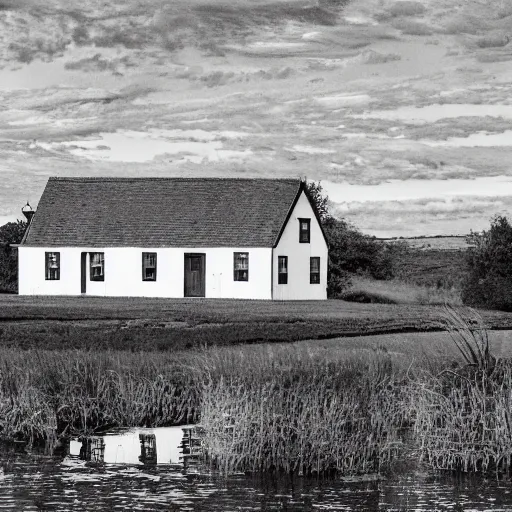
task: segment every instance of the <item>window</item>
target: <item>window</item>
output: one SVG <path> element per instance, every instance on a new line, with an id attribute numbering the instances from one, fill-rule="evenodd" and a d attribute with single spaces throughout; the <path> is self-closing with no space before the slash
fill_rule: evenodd
<path id="1" fill-rule="evenodd" d="M 103 251 L 98 253 L 90 253 L 90 281 L 104 281 L 105 266 L 104 261 L 104 255 Z"/>
<path id="2" fill-rule="evenodd" d="M 234 252 L 234 281 L 248 281 L 249 263 L 249 252 Z"/>
<path id="3" fill-rule="evenodd" d="M 200 272 L 202 267 L 202 258 L 199 256 L 192 256 L 190 259 L 190 269 L 191 271 Z"/>
<path id="4" fill-rule="evenodd" d="M 310 260 L 310 284 L 319 284 L 320 282 L 320 257 L 311 257 Z"/>
<path id="5" fill-rule="evenodd" d="M 310 243 L 310 224 L 311 220 L 309 219 L 299 219 L 299 242 L 302 243 Z"/>
<path id="6" fill-rule="evenodd" d="M 157 269 L 157 253 L 151 252 L 142 252 L 142 281 L 156 281 Z"/>
<path id="7" fill-rule="evenodd" d="M 287 284 L 288 282 L 288 257 L 286 256 L 279 256 L 278 259 L 278 284 Z"/>
<path id="8" fill-rule="evenodd" d="M 45 268 L 46 268 L 45 277 L 46 280 L 60 280 L 60 252 L 45 252 L 45 259 L 46 263 Z"/>

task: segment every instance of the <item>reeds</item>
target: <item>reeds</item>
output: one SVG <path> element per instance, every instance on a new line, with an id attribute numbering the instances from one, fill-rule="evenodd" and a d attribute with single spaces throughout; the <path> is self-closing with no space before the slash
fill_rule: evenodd
<path id="1" fill-rule="evenodd" d="M 473 308 L 466 308 L 465 312 L 461 309 L 457 310 L 451 306 L 447 305 L 444 307 L 446 322 L 446 327 L 451 337 L 453 342 L 467 364 L 475 367 L 482 371 L 486 371 L 492 369 L 496 362 L 496 358 L 491 354 L 490 349 L 488 333 L 479 314 Z"/>
<path id="2" fill-rule="evenodd" d="M 20 352 L 4 348 L 0 353 L 0 436 L 5 439 L 22 439 L 32 443 L 39 442 L 54 445 L 58 437 L 67 434 L 88 434 L 113 427 L 146 426 L 159 426 L 195 422 L 199 415 L 198 407 L 201 382 L 196 372 L 184 367 L 184 361 L 178 357 L 165 357 L 155 354 L 137 354 L 108 352 L 94 353 L 79 351 L 50 352 L 46 351 L 34 351 Z"/>
<path id="3" fill-rule="evenodd" d="M 415 436 L 420 446 L 424 459 L 435 469 L 448 469 L 454 471 L 512 473 L 512 366 L 509 362 L 499 361 L 491 374 L 478 368 L 471 371 L 457 371 L 445 372 L 439 377 L 433 377 L 428 381 L 417 385 L 416 390 L 411 392 L 415 397 L 416 418 L 414 426 Z"/>
<path id="4" fill-rule="evenodd" d="M 400 380 L 406 375 L 394 367 L 392 360 L 384 351 L 378 351 L 365 359 L 348 359 L 329 362 L 310 353 L 292 354 L 268 352 L 257 354 L 263 376 L 252 371 L 244 372 L 241 364 L 235 365 L 230 375 L 210 380 L 204 390 L 201 411 L 201 423 L 205 430 L 204 444 L 211 464 L 225 472 L 242 471 L 275 471 L 296 474 L 361 474 L 377 472 L 387 465 L 403 448 L 398 432 L 408 422 L 402 404 Z"/>
<path id="5" fill-rule="evenodd" d="M 411 394 L 414 398 L 415 415 L 414 432 L 424 458 L 434 469 L 448 469 L 454 471 L 512 473 L 512 360 L 499 360 L 491 354 L 488 335 L 481 319 L 474 310 L 458 311 L 448 306 L 445 310 L 451 336 L 464 361 L 464 365 L 453 364 L 436 375 L 425 376 L 423 380 L 411 383 Z"/>

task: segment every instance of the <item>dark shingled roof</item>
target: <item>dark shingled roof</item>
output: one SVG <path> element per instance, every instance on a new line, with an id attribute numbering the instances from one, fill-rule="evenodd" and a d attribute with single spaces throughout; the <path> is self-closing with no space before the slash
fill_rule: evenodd
<path id="1" fill-rule="evenodd" d="M 276 243 L 289 212 L 302 186 L 299 179 L 145 178 L 50 178 L 41 198 L 35 215 L 22 244 L 27 246 L 126 247 L 272 247 Z"/>

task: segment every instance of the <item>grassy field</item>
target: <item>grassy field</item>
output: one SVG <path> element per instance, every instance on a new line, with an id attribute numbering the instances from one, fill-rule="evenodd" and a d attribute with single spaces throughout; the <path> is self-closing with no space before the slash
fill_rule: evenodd
<path id="1" fill-rule="evenodd" d="M 442 330 L 445 326 L 442 308 L 430 306 L 385 304 L 358 304 L 341 301 L 299 302 L 285 302 L 226 300 L 150 299 L 74 297 L 23 297 L 7 295 L 0 297 L 0 345 L 23 348 L 61 349 L 65 348 L 135 350 L 175 350 L 212 345 L 230 345 L 240 343 L 291 341 L 396 332 L 416 332 Z M 481 311 L 488 328 L 507 329 L 512 328 L 512 314 L 493 311 Z"/>
<path id="2" fill-rule="evenodd" d="M 440 288 L 447 288 L 456 287 L 460 289 L 461 284 L 465 277 L 467 270 L 465 257 L 466 249 L 450 249 L 428 248 L 421 249 L 411 248 L 401 255 L 399 269 L 399 279 L 419 285 Z"/>

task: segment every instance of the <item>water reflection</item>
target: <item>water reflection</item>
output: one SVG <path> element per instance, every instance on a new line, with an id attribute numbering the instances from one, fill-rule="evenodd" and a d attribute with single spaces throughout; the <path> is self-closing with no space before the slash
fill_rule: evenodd
<path id="1" fill-rule="evenodd" d="M 136 465 L 179 464 L 191 455 L 191 443 L 196 439 L 193 435 L 194 429 L 192 425 L 177 427 L 166 427 L 151 429 L 138 428 L 104 435 L 71 440 L 69 447 L 69 457 L 96 463 Z"/>
<path id="2" fill-rule="evenodd" d="M 179 427 L 170 429 L 139 429 L 71 441 L 68 456 L 51 458 L 27 454 L 13 449 L 0 451 L 0 510 L 13 511 L 112 511 L 118 510 L 223 512 L 248 511 L 272 512 L 277 511 L 291 511 L 304 512 L 313 510 L 346 511 L 499 511 L 512 510 L 511 483 L 476 477 L 455 477 L 445 474 L 416 473 L 380 481 L 349 481 L 333 480 L 257 478 L 243 475 L 224 476 L 199 465 L 192 466 L 174 463 L 184 461 L 197 448 L 192 429 Z"/>

